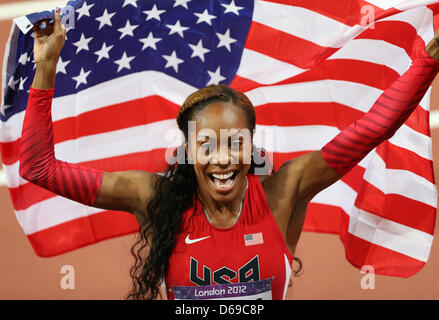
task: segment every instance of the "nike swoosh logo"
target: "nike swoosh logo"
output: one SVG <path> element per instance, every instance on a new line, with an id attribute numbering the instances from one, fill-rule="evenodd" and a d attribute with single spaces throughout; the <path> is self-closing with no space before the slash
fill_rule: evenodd
<path id="1" fill-rule="evenodd" d="M 188 234 L 185 240 L 185 243 L 188 244 L 192 244 L 203 240 L 211 237 L 212 236 L 207 236 L 202 238 L 192 239 L 189 238 L 189 236 Z"/>

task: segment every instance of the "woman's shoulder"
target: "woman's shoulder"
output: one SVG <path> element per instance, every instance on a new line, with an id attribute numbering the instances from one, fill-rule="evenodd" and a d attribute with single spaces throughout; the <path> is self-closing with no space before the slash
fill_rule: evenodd
<path id="1" fill-rule="evenodd" d="M 263 183 L 264 180 L 270 176 L 271 175 L 259 175 L 256 177 L 258 177 L 260 182 Z"/>

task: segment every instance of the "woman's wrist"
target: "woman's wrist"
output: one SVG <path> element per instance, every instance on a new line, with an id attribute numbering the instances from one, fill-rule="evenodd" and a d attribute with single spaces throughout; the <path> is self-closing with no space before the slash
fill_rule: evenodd
<path id="1" fill-rule="evenodd" d="M 56 69 L 57 61 L 43 61 L 36 63 L 36 70 L 33 83 L 32 84 L 33 89 L 50 89 L 54 88 L 55 84 L 56 74 Z"/>
<path id="2" fill-rule="evenodd" d="M 426 50 L 430 56 L 434 59 L 439 61 L 439 38 L 437 37 L 434 38 L 434 39 L 430 41 L 426 47 Z"/>

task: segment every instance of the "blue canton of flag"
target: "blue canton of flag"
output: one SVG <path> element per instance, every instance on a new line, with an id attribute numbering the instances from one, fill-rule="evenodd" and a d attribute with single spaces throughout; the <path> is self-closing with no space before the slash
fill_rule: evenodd
<path id="1" fill-rule="evenodd" d="M 67 29 L 67 39 L 57 66 L 57 75 L 55 97 L 69 95 L 118 77 L 147 70 L 153 70 L 165 73 L 197 88 L 220 83 L 229 84 L 234 77 L 240 63 L 245 41 L 251 22 L 254 1 L 240 1 L 238 6 L 235 1 L 151 0 L 89 1 L 80 0 L 68 2 L 76 9 L 76 19 L 74 28 Z M 33 61 L 33 38 L 31 33 L 27 34 L 20 33 L 18 37 L 15 61 L 16 67 L 15 72 L 7 76 L 8 86 L 5 93 L 0 118 L 4 122 L 14 114 L 26 109 L 27 93 L 33 79 L 35 68 Z M 45 17 L 44 13 L 39 15 L 29 15 L 30 21 Z M 145 83 L 145 86 L 153 86 L 153 83 Z"/>

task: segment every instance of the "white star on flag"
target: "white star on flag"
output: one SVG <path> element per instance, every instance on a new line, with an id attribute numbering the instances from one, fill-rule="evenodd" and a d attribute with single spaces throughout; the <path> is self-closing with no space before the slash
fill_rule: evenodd
<path id="1" fill-rule="evenodd" d="M 25 77 L 25 78 L 20 77 L 19 88 L 18 90 L 21 91 L 19 90 L 24 90 L 24 84 L 28 78 L 29 77 Z"/>
<path id="2" fill-rule="evenodd" d="M 103 58 L 109 59 L 109 52 L 113 47 L 113 45 L 111 45 L 108 47 L 107 47 L 105 42 L 104 42 L 101 49 L 95 52 L 95 53 L 98 57 L 97 63 Z"/>
<path id="3" fill-rule="evenodd" d="M 5 110 L 11 107 L 11 105 L 7 105 L 3 104 L 0 109 L 0 113 L 4 116 L 5 116 Z"/>
<path id="4" fill-rule="evenodd" d="M 225 13 L 231 12 L 239 16 L 239 10 L 241 10 L 245 7 L 236 6 L 234 0 L 232 0 L 230 4 L 229 5 L 225 4 L 221 4 L 222 6 L 226 8 Z"/>
<path id="5" fill-rule="evenodd" d="M 61 73 L 67 74 L 66 69 L 65 70 L 66 66 L 70 63 L 70 60 L 64 62 L 60 56 L 59 59 L 57 63 L 56 69 L 56 73 L 62 72 Z"/>
<path id="6" fill-rule="evenodd" d="M 18 62 L 24 65 L 27 63 L 28 59 L 28 56 L 26 51 L 25 53 L 21 54 L 19 59 Z"/>
<path id="7" fill-rule="evenodd" d="M 75 90 L 81 84 L 87 84 L 87 80 L 86 79 L 91 72 L 91 70 L 86 72 L 85 72 L 83 68 L 81 68 L 80 73 L 78 76 L 74 77 L 71 78 L 76 81 L 76 83 Z"/>
<path id="8" fill-rule="evenodd" d="M 207 86 L 213 84 L 217 85 L 218 84 L 222 81 L 226 79 L 226 78 L 221 75 L 220 72 L 220 67 L 219 65 L 215 72 L 209 71 L 209 70 L 207 71 L 209 76 L 210 76 L 210 79 L 206 85 Z"/>
<path id="9" fill-rule="evenodd" d="M 174 6 L 172 7 L 176 7 L 180 5 L 187 9 L 188 9 L 188 4 L 186 4 L 192 0 L 175 0 Z"/>
<path id="10" fill-rule="evenodd" d="M 143 11 L 147 16 L 146 21 L 150 20 L 151 19 L 155 19 L 161 22 L 160 15 L 166 11 L 167 10 L 158 10 L 156 5 L 154 4 L 153 8 L 150 10 Z"/>
<path id="11" fill-rule="evenodd" d="M 216 16 L 212 15 L 209 14 L 207 9 L 206 9 L 202 12 L 204 13 L 194 13 L 198 18 L 197 22 L 196 23 L 198 24 L 204 22 L 210 25 L 212 25 L 212 24 L 211 20 L 216 18 Z"/>
<path id="12" fill-rule="evenodd" d="M 175 49 L 171 54 L 172 55 L 162 55 L 162 56 L 167 62 L 165 66 L 165 68 L 173 67 L 176 73 L 177 71 L 178 73 L 178 65 L 184 62 L 184 60 L 179 59 L 176 55 Z"/>
<path id="13" fill-rule="evenodd" d="M 81 8 L 77 9 L 76 10 L 76 11 L 79 15 L 77 19 L 78 21 L 82 16 L 86 16 L 90 17 L 90 13 L 89 10 L 95 5 L 93 4 L 89 5 L 88 6 L 86 2 L 84 2 Z"/>
<path id="14" fill-rule="evenodd" d="M 127 35 L 132 36 L 133 36 L 133 31 L 139 26 L 137 25 L 131 25 L 128 19 L 126 23 L 126 24 L 123 28 L 119 28 L 118 31 L 121 32 L 121 36 L 120 39 L 121 39 Z"/>
<path id="15" fill-rule="evenodd" d="M 21 80 L 17 79 L 16 81 L 12 75 L 8 83 L 8 85 L 11 89 L 15 91 L 16 84 Z"/>
<path id="16" fill-rule="evenodd" d="M 100 22 L 99 29 L 98 27 L 99 31 L 103 26 L 107 25 L 111 27 L 112 26 L 111 19 L 115 14 L 116 13 L 108 13 L 107 9 L 105 9 L 103 15 L 94 19 Z"/>
<path id="17" fill-rule="evenodd" d="M 179 20 L 174 24 L 176 25 L 166 25 L 167 27 L 171 29 L 169 33 L 169 35 L 171 35 L 175 33 L 178 33 L 183 39 L 184 37 L 183 32 L 190 28 L 182 26 L 181 25 Z"/>
<path id="18" fill-rule="evenodd" d="M 137 8 L 137 0 L 124 0 L 124 5 L 123 3 L 122 8 L 128 5 L 131 5 Z"/>
<path id="19" fill-rule="evenodd" d="M 204 55 L 209 52 L 210 52 L 210 50 L 203 47 L 201 38 L 197 44 L 198 45 L 189 44 L 189 45 L 193 51 L 191 58 L 194 57 L 198 57 L 204 62 L 205 62 Z"/>
<path id="20" fill-rule="evenodd" d="M 81 34 L 80 40 L 72 44 L 77 47 L 76 55 L 77 54 L 82 50 L 84 50 L 88 51 L 89 49 L 88 44 L 93 38 L 94 37 L 86 38 L 85 38 L 84 34 Z"/>
<path id="21" fill-rule="evenodd" d="M 131 70 L 130 62 L 136 57 L 134 56 L 128 57 L 126 54 L 126 52 L 123 52 L 122 58 L 113 62 L 118 65 L 118 69 L 117 72 L 119 72 L 124 68 Z"/>
<path id="22" fill-rule="evenodd" d="M 143 43 L 142 51 L 149 47 L 155 50 L 157 50 L 156 43 L 163 39 L 159 38 L 154 38 L 153 34 L 151 31 L 146 38 L 142 38 L 138 40 Z"/>
<path id="23" fill-rule="evenodd" d="M 217 47 L 218 48 L 223 46 L 226 47 L 229 52 L 231 52 L 231 48 L 230 44 L 235 42 L 238 41 L 230 37 L 230 29 L 226 29 L 228 30 L 225 33 L 225 34 L 216 33 L 220 41 Z"/>

